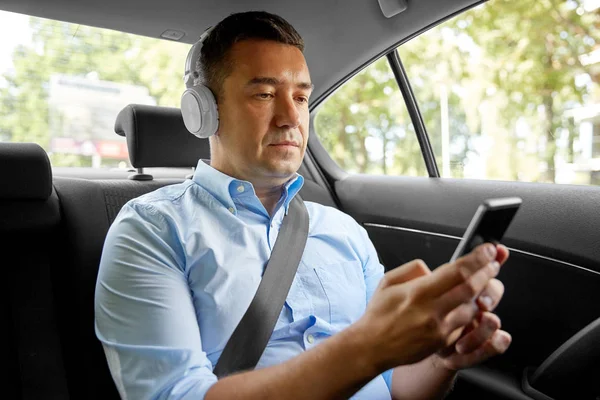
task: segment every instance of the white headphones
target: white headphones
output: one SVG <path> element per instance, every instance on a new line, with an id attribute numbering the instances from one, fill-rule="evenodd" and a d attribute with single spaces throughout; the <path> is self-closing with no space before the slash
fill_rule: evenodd
<path id="1" fill-rule="evenodd" d="M 184 81 L 186 89 L 181 98 L 181 111 L 185 126 L 192 134 L 200 138 L 207 138 L 215 134 L 219 125 L 217 105 L 215 97 L 209 88 L 202 83 L 194 85 L 194 80 L 199 77 L 196 71 L 196 64 L 200 57 L 202 47 L 202 43 L 214 28 L 211 27 L 204 32 L 198 41 L 191 48 L 186 59 Z"/>

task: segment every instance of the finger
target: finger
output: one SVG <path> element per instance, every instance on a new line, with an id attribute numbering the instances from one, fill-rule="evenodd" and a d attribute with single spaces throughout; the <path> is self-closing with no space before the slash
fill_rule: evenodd
<path id="1" fill-rule="evenodd" d="M 461 304 L 464 303 L 470 302 L 476 298 L 483 290 L 487 285 L 491 279 L 497 275 L 499 270 L 499 265 L 496 261 L 492 261 L 484 268 L 482 268 L 464 282 L 456 286 L 438 298 L 436 302 L 436 308 L 442 317 L 449 313 Z"/>
<path id="2" fill-rule="evenodd" d="M 500 319 L 493 313 L 486 312 L 480 314 L 480 318 L 477 327 L 470 332 L 459 339 L 455 346 L 457 353 L 464 354 L 471 353 L 481 346 L 490 339 L 496 331 L 500 329 L 501 325 Z"/>
<path id="3" fill-rule="evenodd" d="M 478 319 L 476 314 L 476 318 L 472 319 L 464 328 L 462 332 L 463 335 L 465 335 L 477 328 L 478 324 Z M 478 315 L 482 313 L 479 310 Z"/>
<path id="4" fill-rule="evenodd" d="M 443 358 L 445 358 L 455 352 L 455 342 L 465 335 L 476 329 L 478 323 L 476 318 L 470 321 L 467 325 L 458 329 L 450 335 L 446 342 L 448 345 L 440 350 L 436 353 Z"/>
<path id="5" fill-rule="evenodd" d="M 387 272 L 381 282 L 383 287 L 385 287 L 399 284 L 424 276 L 431 274 L 430 270 L 422 260 L 418 259 L 412 261 Z"/>
<path id="6" fill-rule="evenodd" d="M 480 295 L 477 299 L 477 303 L 479 307 L 482 311 L 492 311 L 496 308 L 500 301 L 504 293 L 504 286 L 502 282 L 497 279 L 491 279 Z"/>
<path id="7" fill-rule="evenodd" d="M 491 357 L 504 353 L 508 348 L 512 340 L 511 335 L 507 332 L 501 330 L 497 330 L 490 339 L 477 349 L 469 353 L 461 354 L 457 352 L 453 353 L 444 360 L 446 365 L 449 368 L 456 370 L 468 368 L 485 361 Z"/>
<path id="8" fill-rule="evenodd" d="M 450 335 L 451 339 L 447 337 L 446 341 L 447 345 L 436 353 L 442 358 L 446 358 L 456 351 L 455 344 L 456 346 L 457 341 L 470 332 L 477 328 L 478 323 L 477 318 L 473 318 L 466 326 L 461 327 L 457 329 Z"/>
<path id="9" fill-rule="evenodd" d="M 499 243 L 496 247 L 497 253 L 496 257 L 496 261 L 497 261 L 502 265 L 506 262 L 509 257 L 510 253 L 507 247 Z"/>
<path id="10" fill-rule="evenodd" d="M 496 259 L 496 247 L 488 243 L 477 247 L 476 249 L 467 255 L 460 258 L 454 263 L 450 263 L 442 265 L 426 278 L 423 289 L 433 297 L 438 297 L 453 288 L 465 282 L 468 278 L 490 262 Z"/>
<path id="11" fill-rule="evenodd" d="M 492 261 L 495 261 L 498 255 L 496 245 L 489 243 L 485 243 L 479 246 L 478 246 L 470 253 L 457 259 L 456 262 L 459 266 L 459 268 L 465 277 L 472 275 L 485 265 Z"/>
<path id="12" fill-rule="evenodd" d="M 442 332 L 446 337 L 446 345 L 451 345 L 464 333 L 463 328 L 472 322 L 479 312 L 477 305 L 473 302 L 466 302 L 457 307 L 453 310 L 443 319 L 442 326 Z"/>

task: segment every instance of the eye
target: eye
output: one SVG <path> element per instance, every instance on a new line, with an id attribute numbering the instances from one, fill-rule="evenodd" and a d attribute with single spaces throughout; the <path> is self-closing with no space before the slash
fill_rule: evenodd
<path id="1" fill-rule="evenodd" d="M 270 99 L 274 97 L 273 94 L 269 93 L 258 93 L 260 94 L 256 94 L 255 97 L 262 100 L 266 100 Z"/>
<path id="2" fill-rule="evenodd" d="M 304 104 L 308 103 L 308 98 L 306 97 L 298 97 L 297 99 L 297 103 L 298 102 L 302 104 Z"/>

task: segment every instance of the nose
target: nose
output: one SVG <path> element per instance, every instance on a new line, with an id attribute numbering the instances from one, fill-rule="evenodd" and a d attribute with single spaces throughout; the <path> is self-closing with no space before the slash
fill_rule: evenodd
<path id="1" fill-rule="evenodd" d="M 281 96 L 277 98 L 276 104 L 275 121 L 276 125 L 280 128 L 295 129 L 300 125 L 300 113 L 298 109 L 298 105 L 292 96 Z"/>

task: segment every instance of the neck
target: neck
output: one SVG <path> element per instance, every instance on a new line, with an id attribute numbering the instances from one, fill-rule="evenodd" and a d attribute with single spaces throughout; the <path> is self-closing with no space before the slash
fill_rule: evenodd
<path id="1" fill-rule="evenodd" d="M 270 216 L 272 216 L 276 206 L 281 196 L 284 184 L 288 181 L 290 177 L 284 178 L 277 178 L 265 177 L 261 179 L 260 177 L 250 177 L 243 171 L 239 171 L 226 163 L 220 162 L 218 160 L 211 160 L 211 166 L 221 172 L 236 179 L 245 180 L 252 183 L 256 194 Z"/>
<path id="2" fill-rule="evenodd" d="M 281 197 L 283 185 L 276 185 L 278 186 L 266 187 L 255 187 L 255 192 L 257 196 L 265 208 L 269 215 L 269 216 L 273 216 L 274 211 L 277 204 Z"/>

